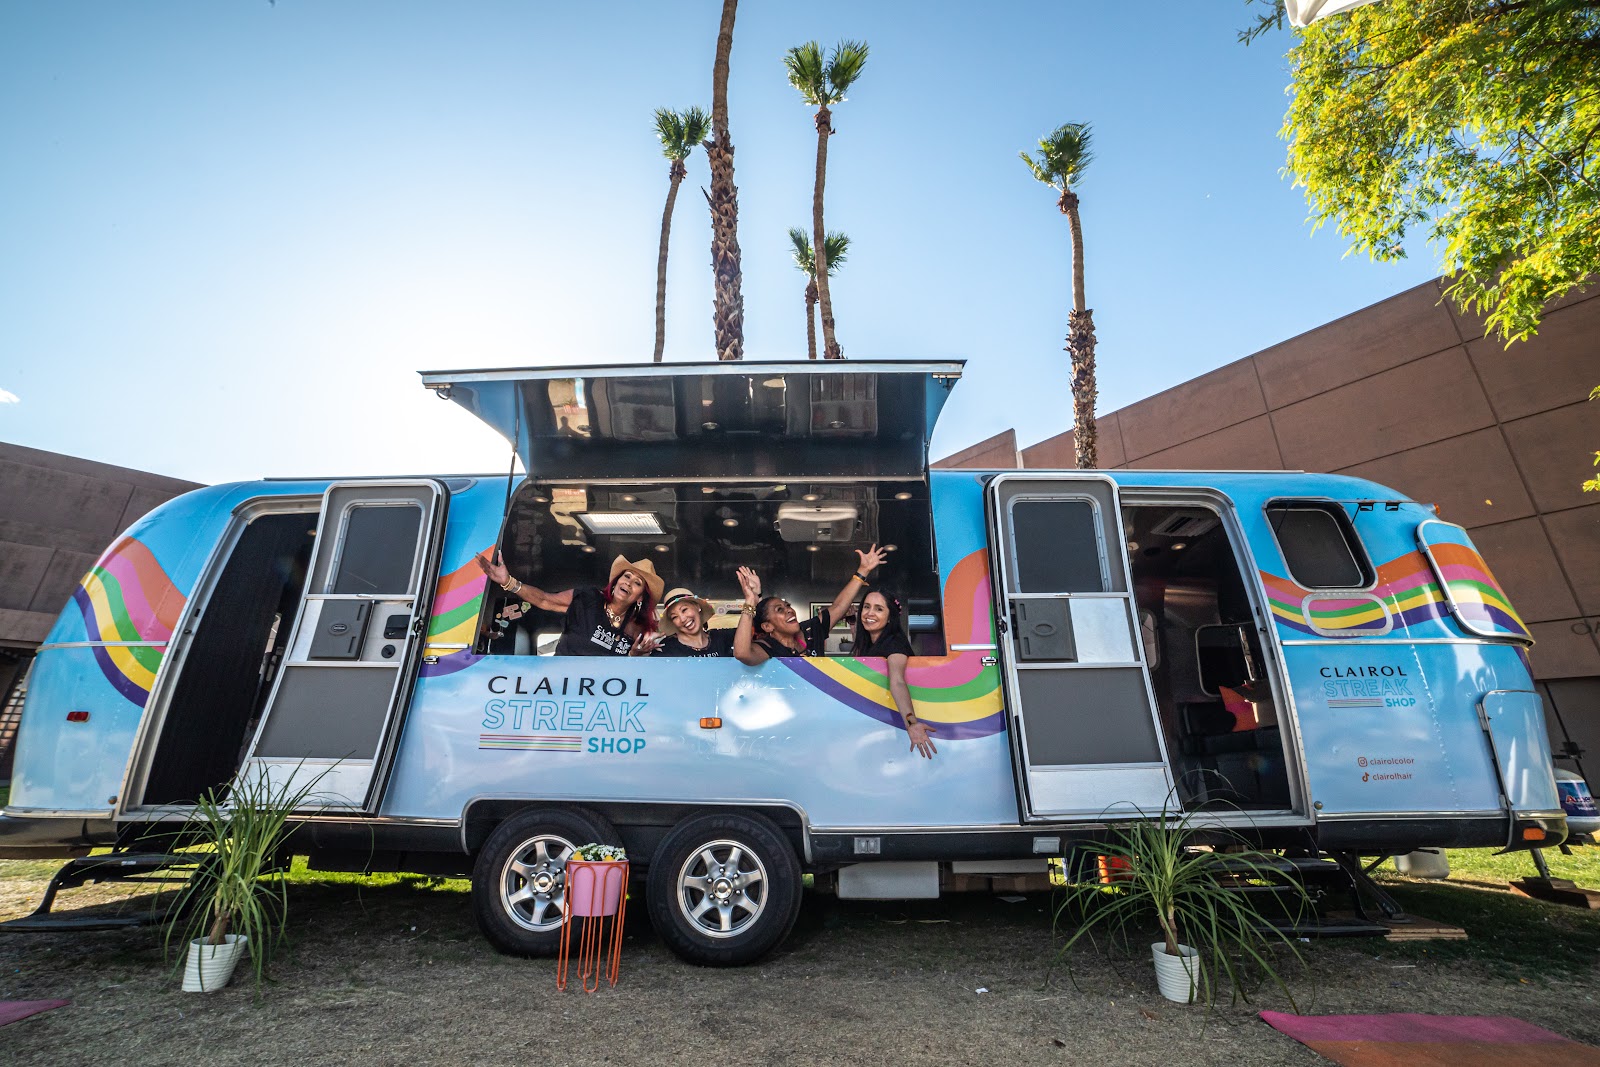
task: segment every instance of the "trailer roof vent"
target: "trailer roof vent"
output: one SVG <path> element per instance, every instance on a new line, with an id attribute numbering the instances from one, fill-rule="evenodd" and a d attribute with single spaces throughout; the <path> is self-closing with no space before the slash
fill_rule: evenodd
<path id="1" fill-rule="evenodd" d="M 1175 511 L 1151 529 L 1153 534 L 1161 536 L 1179 538 L 1195 538 L 1207 532 L 1216 526 L 1219 520 L 1213 512 L 1198 509 L 1190 511 Z"/>

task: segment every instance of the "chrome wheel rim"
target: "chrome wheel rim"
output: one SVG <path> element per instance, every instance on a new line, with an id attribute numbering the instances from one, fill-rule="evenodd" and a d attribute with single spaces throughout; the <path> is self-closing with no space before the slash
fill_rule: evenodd
<path id="1" fill-rule="evenodd" d="M 503 866 L 499 880 L 502 907 L 507 916 L 520 927 L 535 932 L 547 932 L 560 927 L 565 899 L 565 865 L 576 848 L 572 842 L 551 833 L 530 838 L 515 848 Z"/>
<path id="2" fill-rule="evenodd" d="M 694 851 L 683 864 L 677 876 L 678 904 L 683 914 L 700 934 L 713 938 L 731 938 L 746 932 L 759 919 L 767 904 L 767 872 L 759 857 L 738 841 L 723 839 L 706 843 Z"/>

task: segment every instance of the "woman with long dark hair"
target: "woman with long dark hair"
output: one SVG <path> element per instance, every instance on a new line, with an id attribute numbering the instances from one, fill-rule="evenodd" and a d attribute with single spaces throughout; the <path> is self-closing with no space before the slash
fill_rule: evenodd
<path id="1" fill-rule="evenodd" d="M 868 591 L 859 605 L 850 655 L 856 658 L 884 658 L 887 662 L 890 692 L 907 731 L 911 749 L 930 759 L 937 752 L 930 735 L 938 731 L 917 718 L 906 678 L 906 668 L 913 651 L 903 625 L 903 602 L 890 592 L 879 588 Z"/>
<path id="2" fill-rule="evenodd" d="M 621 655 L 649 655 L 659 644 L 655 606 L 665 584 L 648 559 L 633 563 L 620 554 L 613 562 L 607 584 L 603 587 L 585 586 L 550 594 L 511 577 L 497 552 L 493 562 L 481 555 L 474 558 L 489 579 L 530 606 L 565 614 L 562 632 L 554 654 L 560 656 Z"/>

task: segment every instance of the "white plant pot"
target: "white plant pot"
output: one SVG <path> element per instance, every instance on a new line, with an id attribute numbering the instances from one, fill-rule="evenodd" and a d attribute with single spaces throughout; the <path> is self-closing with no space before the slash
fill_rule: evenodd
<path id="1" fill-rule="evenodd" d="M 184 992 L 216 992 L 227 985 L 239 960 L 247 948 L 247 939 L 244 935 L 226 934 L 224 945 L 207 945 L 204 938 L 190 941 L 182 986 Z"/>
<path id="2" fill-rule="evenodd" d="M 1199 984 L 1201 965 L 1198 951 L 1188 946 L 1178 945 L 1179 955 L 1172 955 L 1166 952 L 1164 942 L 1157 942 L 1150 945 L 1160 991 L 1165 998 L 1178 1003 L 1192 1003 L 1199 999 Z"/>

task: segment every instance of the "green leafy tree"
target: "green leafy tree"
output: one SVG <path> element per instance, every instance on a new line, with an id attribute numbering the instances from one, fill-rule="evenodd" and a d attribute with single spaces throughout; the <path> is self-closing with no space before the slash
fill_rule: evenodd
<path id="1" fill-rule="evenodd" d="M 727 100 L 727 87 L 737 0 L 724 0 L 722 10 L 713 69 L 712 138 L 705 143 L 710 173 L 710 190 L 707 195 L 712 221 L 711 255 L 714 278 L 714 335 L 718 360 L 741 360 L 743 353 L 743 318 L 741 253 L 737 236 L 738 207 Z"/>
<path id="2" fill-rule="evenodd" d="M 790 228 L 789 235 L 792 245 L 792 254 L 796 267 L 808 276 L 804 295 L 807 326 L 808 358 L 814 361 L 817 357 L 816 326 L 816 308 L 818 301 L 818 288 L 816 284 L 816 260 L 810 236 L 803 228 Z M 848 236 L 838 231 L 830 231 L 823 242 L 827 274 L 831 278 L 846 260 L 850 241 Z"/>
<path id="3" fill-rule="evenodd" d="M 1388 0 L 1298 30 L 1289 58 L 1291 103 L 1281 132 L 1289 144 L 1286 171 L 1306 193 L 1315 225 L 1332 222 L 1355 249 L 1382 261 L 1402 258 L 1407 235 L 1421 230 L 1440 251 L 1449 297 L 1485 318 L 1489 331 L 1509 344 L 1533 335 L 1549 302 L 1585 285 L 1600 269 L 1600 4 L 1586 0 Z M 1240 37 L 1247 42 L 1285 23 L 1282 0 L 1253 0 L 1270 8 Z"/>
<path id="4" fill-rule="evenodd" d="M 657 109 L 654 116 L 656 133 L 664 154 L 671 162 L 669 170 L 669 188 L 661 224 L 658 260 L 654 362 L 662 363 L 665 338 L 665 305 L 669 240 L 672 217 L 679 188 L 687 173 L 684 161 L 705 137 L 709 123 L 707 114 L 697 106 L 680 113 L 667 109 Z"/>
<path id="5" fill-rule="evenodd" d="M 784 61 L 789 80 L 808 104 L 817 108 L 815 119 L 818 140 L 813 198 L 812 243 L 816 251 L 813 275 L 816 281 L 824 345 L 824 358 L 842 359 L 842 350 L 836 340 L 829 279 L 827 239 L 824 224 L 824 201 L 828 140 L 834 132 L 831 122 L 832 107 L 846 99 L 845 93 L 861 74 L 870 50 L 865 42 L 840 41 L 825 57 L 817 41 L 812 41 L 787 51 Z"/>
<path id="6" fill-rule="evenodd" d="M 1039 141 L 1037 159 L 1022 151 L 1021 158 L 1035 178 L 1058 192 L 1057 207 L 1068 219 L 1072 249 L 1072 307 L 1069 312 L 1066 346 L 1071 365 L 1071 384 L 1074 407 L 1074 441 L 1077 466 L 1083 469 L 1098 467 L 1097 430 L 1094 413 L 1097 399 L 1095 336 L 1092 309 L 1086 307 L 1082 226 L 1079 213 L 1079 197 L 1074 189 L 1092 159 L 1090 126 L 1085 123 L 1066 123 Z"/>

